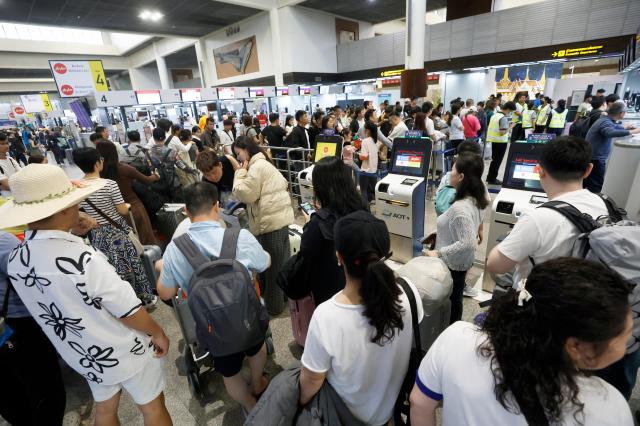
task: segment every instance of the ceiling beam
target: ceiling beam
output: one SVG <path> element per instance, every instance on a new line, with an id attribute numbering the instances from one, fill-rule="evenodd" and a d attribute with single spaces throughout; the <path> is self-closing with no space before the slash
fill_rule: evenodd
<path id="1" fill-rule="evenodd" d="M 256 0 L 215 0 L 224 3 L 232 4 L 234 5 L 252 8 L 260 10 L 267 11 L 277 6 L 276 0 L 264 0 L 260 1 Z"/>
<path id="2" fill-rule="evenodd" d="M 305 0 L 276 0 L 278 4 L 278 8 L 286 7 L 289 6 L 293 6 L 303 2 Z"/>

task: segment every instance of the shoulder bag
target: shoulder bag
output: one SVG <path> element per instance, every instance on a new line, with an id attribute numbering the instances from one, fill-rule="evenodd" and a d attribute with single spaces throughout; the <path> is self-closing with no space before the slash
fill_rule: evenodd
<path id="1" fill-rule="evenodd" d="M 92 202 L 88 198 L 84 200 L 91 207 L 102 217 L 106 220 L 113 226 L 125 233 L 135 248 L 138 255 L 141 256 L 144 252 L 144 247 L 139 240 L 133 229 L 128 230 L 128 231 L 107 215 L 103 212 Z M 130 219 L 133 221 L 133 218 Z"/>

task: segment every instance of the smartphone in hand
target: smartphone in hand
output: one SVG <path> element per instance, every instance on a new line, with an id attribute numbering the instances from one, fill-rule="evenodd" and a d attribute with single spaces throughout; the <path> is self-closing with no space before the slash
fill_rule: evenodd
<path id="1" fill-rule="evenodd" d="M 301 203 L 299 207 L 303 212 L 309 216 L 313 213 L 317 212 L 316 211 L 310 203 Z"/>

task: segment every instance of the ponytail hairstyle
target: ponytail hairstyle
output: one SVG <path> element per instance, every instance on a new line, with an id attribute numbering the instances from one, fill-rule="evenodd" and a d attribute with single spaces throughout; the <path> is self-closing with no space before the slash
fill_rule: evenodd
<path id="1" fill-rule="evenodd" d="M 482 176 L 484 168 L 484 162 L 481 156 L 470 152 L 463 152 L 458 155 L 455 161 L 455 167 L 458 174 L 464 174 L 464 177 L 456 189 L 456 193 L 455 200 L 461 200 L 468 196 L 473 198 L 477 207 L 481 210 L 485 209 L 488 205 L 489 201 L 486 196 L 486 192 L 485 187 L 482 181 Z"/>
<path id="2" fill-rule="evenodd" d="M 457 115 L 461 108 L 459 104 L 455 103 L 451 105 L 451 109 L 450 114 L 447 120 L 447 125 L 451 127 L 451 123 L 454 116 Z"/>
<path id="3" fill-rule="evenodd" d="M 403 311 L 400 300 L 400 295 L 402 291 L 396 282 L 394 273 L 384 262 L 381 255 L 374 253 L 370 253 L 361 258 L 350 261 L 345 258 L 347 274 L 352 277 L 361 280 L 360 295 L 365 308 L 363 314 L 368 319 L 368 323 L 376 329 L 370 341 L 381 346 L 392 341 L 396 333 L 396 329 L 402 330 L 404 326 L 402 315 Z M 346 255 L 340 253 L 343 257 Z"/>
<path id="4" fill-rule="evenodd" d="M 514 292 L 494 301 L 482 326 L 488 338 L 478 348 L 479 355 L 490 359 L 495 386 L 495 397 L 505 409 L 516 414 L 522 414 L 530 425 L 561 424 L 565 406 L 573 407 L 573 419 L 581 425 L 584 405 L 580 400 L 576 377 L 582 374 L 571 361 L 565 350 L 565 344 L 568 338 L 572 337 L 591 344 L 597 356 L 606 352 L 611 340 L 622 335 L 625 331 L 630 310 L 628 299 L 632 286 L 619 275 L 601 264 L 575 258 L 566 257 L 549 261 L 535 266 L 526 283 L 526 290 L 531 296 L 530 300 L 522 299 L 519 293 Z"/>
<path id="5" fill-rule="evenodd" d="M 251 158 L 255 155 L 262 153 L 267 161 L 271 163 L 271 159 L 265 150 L 254 141 L 251 137 L 245 136 L 239 136 L 234 142 L 231 149 L 242 149 L 247 150 Z"/>
<path id="6" fill-rule="evenodd" d="M 370 341 L 381 346 L 391 342 L 395 336 L 397 331 L 404 328 L 402 316 L 404 311 L 401 304 L 400 296 L 402 291 L 396 282 L 394 273 L 384 262 L 389 253 L 390 239 L 386 224 L 366 211 L 358 210 L 338 220 L 334 228 L 334 241 L 336 249 L 344 263 L 347 275 L 351 278 L 361 282 L 359 293 L 365 308 L 363 314 L 374 329 Z"/>

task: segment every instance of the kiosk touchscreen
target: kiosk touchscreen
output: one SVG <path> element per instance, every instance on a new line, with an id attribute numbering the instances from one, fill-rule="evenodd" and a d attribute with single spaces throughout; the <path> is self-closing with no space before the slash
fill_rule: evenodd
<path id="1" fill-rule="evenodd" d="M 424 227 L 426 188 L 426 180 L 432 148 L 432 141 L 428 138 L 395 138 L 391 155 L 391 164 L 389 174 L 377 183 L 375 192 L 376 216 L 386 222 L 391 238 L 392 259 L 399 262 L 405 263 L 420 253 L 422 249 L 420 240 L 424 235 Z"/>
<path id="2" fill-rule="evenodd" d="M 316 137 L 316 146 L 314 156 L 314 163 L 319 161 L 325 157 L 336 157 L 341 158 L 343 141 L 342 137 L 321 134 Z M 314 165 L 313 165 L 301 171 L 298 176 L 298 180 L 300 191 L 301 203 L 313 203 L 313 196 L 312 173 Z"/>
<path id="3" fill-rule="evenodd" d="M 539 169 L 540 154 L 545 145 L 539 142 L 533 143 L 522 142 L 511 144 L 507 158 L 502 188 L 493 201 L 486 254 L 488 255 L 495 246 L 507 236 L 521 215 L 526 212 L 539 206 L 548 200 L 540 182 Z M 485 272 L 483 279 L 483 289 L 487 291 L 493 291 L 495 284 L 491 276 Z"/>

